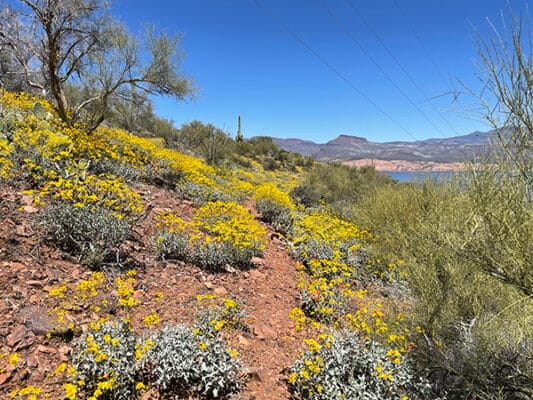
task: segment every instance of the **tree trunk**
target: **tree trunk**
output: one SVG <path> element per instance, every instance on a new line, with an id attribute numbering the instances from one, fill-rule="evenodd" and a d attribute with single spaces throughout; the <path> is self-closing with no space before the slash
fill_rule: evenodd
<path id="1" fill-rule="evenodd" d="M 51 91 L 56 103 L 56 110 L 61 120 L 70 125 L 71 121 L 68 114 L 68 103 L 64 91 L 63 84 L 59 76 L 58 63 L 59 65 L 59 44 L 56 35 L 52 28 L 50 18 L 46 21 L 43 21 L 48 41 L 47 45 L 49 54 L 47 65 Z"/>

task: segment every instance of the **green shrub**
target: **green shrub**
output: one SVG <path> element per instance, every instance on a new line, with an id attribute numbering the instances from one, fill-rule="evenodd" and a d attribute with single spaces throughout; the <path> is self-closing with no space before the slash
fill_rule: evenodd
<path id="1" fill-rule="evenodd" d="M 203 205 L 211 201 L 224 201 L 227 199 L 223 192 L 220 191 L 207 186 L 185 180 L 177 184 L 176 191 L 181 199 L 192 201 L 198 204 Z"/>
<path id="2" fill-rule="evenodd" d="M 95 208 L 87 206 L 80 207 L 67 203 L 57 203 L 46 208 L 40 217 L 40 221 L 47 233 L 51 234 L 55 242 L 64 250 L 78 257 L 80 261 L 96 268 L 111 255 L 115 255 L 115 261 L 119 256 L 118 246 L 131 235 L 131 224 L 125 219 L 116 217 L 113 212 L 105 208 Z"/>
<path id="3" fill-rule="evenodd" d="M 175 259 L 180 260 L 185 259 L 189 249 L 189 237 L 185 232 L 176 233 L 165 231 L 161 231 L 152 237 L 152 246 L 156 254 L 159 259 Z"/>
<path id="4" fill-rule="evenodd" d="M 444 384 L 460 399 L 470 392 L 483 399 L 499 399 L 497 393 L 506 393 L 503 398 L 517 398 L 533 381 L 533 371 L 529 366 L 532 356 L 533 332 L 530 328 L 533 303 L 531 296 L 531 242 L 533 235 L 533 220 L 531 216 L 531 203 L 527 201 L 526 187 L 510 173 L 504 174 L 489 169 L 465 174 L 453 181 L 439 184 L 427 182 L 420 186 L 408 185 L 381 188 L 371 193 L 353 209 L 353 218 L 360 225 L 369 227 L 381 238 L 373 245 L 373 251 L 384 260 L 401 259 L 406 261 L 402 271 L 418 306 L 415 315 L 417 325 L 425 326 L 429 342 L 419 345 L 423 361 L 430 354 L 431 367 L 441 371 L 442 376 L 453 377 Z M 463 333 L 468 326 L 468 339 Z"/>
<path id="5" fill-rule="evenodd" d="M 425 380 L 416 376 L 413 370 L 406 360 L 397 363 L 391 360 L 385 348 L 376 342 L 370 341 L 362 342 L 360 337 L 356 334 L 348 332 L 337 332 L 335 335 L 319 342 L 312 339 L 306 341 L 310 349 L 290 368 L 289 387 L 295 399 L 324 400 L 375 400 L 390 399 L 403 400 L 430 399 L 435 400 L 439 397 L 432 395 L 430 384 Z"/>
<path id="6" fill-rule="evenodd" d="M 295 203 L 300 204 L 308 208 L 313 207 L 319 205 L 322 197 L 320 193 L 312 186 L 308 183 L 303 183 L 298 186 L 292 189 L 290 193 L 290 197 Z"/>
<path id="7" fill-rule="evenodd" d="M 287 193 L 283 192 L 273 183 L 265 183 L 257 188 L 254 196 L 257 210 L 261 213 L 263 221 L 270 224 L 277 231 L 284 234 L 291 232 L 293 223 L 293 212 L 295 207 Z"/>
<path id="8" fill-rule="evenodd" d="M 94 329 L 81 337 L 76 344 L 77 349 L 73 357 L 73 363 L 76 370 L 76 380 L 80 389 L 90 397 L 112 399 L 130 399 L 136 397 L 135 385 L 139 373 L 135 354 L 137 339 L 129 324 L 119 321 L 99 325 L 99 329 Z M 83 381 L 83 385 L 79 385 L 79 380 Z"/>
<path id="9" fill-rule="evenodd" d="M 150 339 L 153 344 L 143 357 L 143 365 L 146 373 L 163 394 L 184 396 L 195 393 L 208 398 L 224 398 L 233 393 L 237 392 L 240 386 L 239 376 L 240 364 L 233 349 L 229 348 L 224 340 L 218 337 L 213 337 L 198 335 L 190 328 L 181 326 L 163 328 Z"/>
<path id="10" fill-rule="evenodd" d="M 136 167 L 129 163 L 111 159 L 107 158 L 104 158 L 97 161 L 92 165 L 90 169 L 95 175 L 106 174 L 110 174 L 122 179 L 126 182 L 135 182 L 139 181 L 142 177 L 146 176 L 146 170 L 151 167 L 145 166 L 144 168 L 140 168 Z"/>
<path id="11" fill-rule="evenodd" d="M 247 315 L 239 302 L 231 298 L 218 299 L 215 294 L 208 294 L 203 296 L 197 296 L 198 308 L 195 321 L 195 328 L 200 335 L 210 337 L 215 337 L 219 335 L 222 329 L 233 329 L 245 331 L 249 329 L 246 324 Z"/>
<path id="12" fill-rule="evenodd" d="M 226 264 L 231 264 L 234 260 L 233 248 L 226 243 L 211 242 L 209 243 L 204 243 L 196 244 L 193 249 L 191 255 L 191 260 L 197 265 L 206 270 L 217 272 L 221 272 Z"/>
<path id="13" fill-rule="evenodd" d="M 392 179 L 386 175 L 378 172 L 372 167 L 355 168 L 340 164 L 330 163 L 315 163 L 311 169 L 306 173 L 302 182 L 293 192 L 295 197 L 299 193 L 304 194 L 303 201 L 312 205 L 316 205 L 316 200 L 322 200 L 335 212 L 340 215 L 345 215 L 345 211 L 352 204 L 357 202 L 368 192 L 374 188 L 393 183 Z"/>

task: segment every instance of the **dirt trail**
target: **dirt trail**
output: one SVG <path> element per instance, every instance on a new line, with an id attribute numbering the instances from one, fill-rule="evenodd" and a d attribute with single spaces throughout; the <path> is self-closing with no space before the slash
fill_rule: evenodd
<path id="1" fill-rule="evenodd" d="M 248 277 L 243 293 L 243 297 L 249 317 L 253 321 L 251 334 L 246 337 L 239 336 L 241 348 L 241 356 L 243 363 L 249 367 L 250 381 L 245 391 L 241 394 L 241 398 L 262 400 L 273 399 L 288 399 L 289 395 L 287 391 L 282 370 L 290 366 L 297 357 L 300 344 L 294 333 L 293 323 L 289 318 L 290 311 L 298 305 L 297 273 L 294 260 L 289 257 L 282 243 L 278 239 L 270 241 L 265 251 L 264 260 L 256 269 L 245 273 Z"/>

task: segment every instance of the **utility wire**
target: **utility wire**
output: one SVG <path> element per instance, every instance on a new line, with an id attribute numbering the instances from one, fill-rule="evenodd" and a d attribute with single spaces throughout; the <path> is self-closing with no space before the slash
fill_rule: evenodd
<path id="1" fill-rule="evenodd" d="M 428 50 L 424 44 L 420 36 L 413 26 L 409 21 L 405 12 L 397 0 L 393 0 L 396 6 L 400 11 L 403 17 L 407 22 L 408 27 L 424 51 L 426 56 L 431 63 L 434 67 L 443 82 L 447 81 L 438 65 L 431 56 Z"/>
<path id="2" fill-rule="evenodd" d="M 309 52 L 317 58 L 327 67 L 342 80 L 353 90 L 371 104 L 383 115 L 397 126 L 404 132 L 415 140 L 419 140 L 414 135 L 396 120 L 374 101 L 368 96 L 354 85 L 347 77 L 340 72 L 330 63 L 307 43 L 305 40 L 294 31 L 285 23 L 278 18 L 271 11 L 266 8 L 260 0 L 254 0 L 256 5 L 275 22 L 294 38 Z"/>
<path id="3" fill-rule="evenodd" d="M 362 45 L 351 33 L 346 27 L 336 16 L 327 5 L 327 0 L 323 1 L 324 7 L 331 18 L 335 23 L 339 25 L 344 32 L 351 40 L 364 54 L 385 77 L 402 95 L 424 118 L 431 126 L 443 136 L 444 134 L 439 127 L 435 125 L 431 119 L 423 112 L 411 98 L 391 77 L 367 51 Z"/>
<path id="4" fill-rule="evenodd" d="M 406 21 L 409 28 L 426 55 L 427 58 L 434 67 L 443 82 L 446 83 L 447 81 L 442 71 L 429 52 L 422 39 L 418 33 L 410 22 L 405 11 L 397 0 L 393 0 L 396 6 L 400 11 L 402 15 Z M 446 93 L 443 95 L 441 95 L 430 98 L 430 100 L 446 95 L 448 95 L 451 93 Z M 468 118 L 474 130 L 476 129 L 475 125 L 472 123 L 472 119 Z M 453 102 L 457 101 L 457 95 L 455 93 Z M 452 127 L 451 128 L 458 136 L 458 132 Z"/>
<path id="5" fill-rule="evenodd" d="M 353 2 L 349 0 L 345 0 L 350 7 L 358 16 L 362 21 L 368 29 L 378 41 L 386 51 L 396 64 L 424 98 L 433 108 L 440 116 L 450 129 L 452 129 L 456 135 L 460 135 L 455 129 L 449 122 L 445 117 L 441 111 L 437 108 L 431 100 L 422 89 L 411 76 L 408 72 L 394 55 L 388 47 L 379 36 L 353 4 Z"/>

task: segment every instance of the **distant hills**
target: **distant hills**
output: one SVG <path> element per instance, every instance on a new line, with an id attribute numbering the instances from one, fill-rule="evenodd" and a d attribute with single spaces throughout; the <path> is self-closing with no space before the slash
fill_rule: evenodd
<path id="1" fill-rule="evenodd" d="M 354 165 L 375 164 L 377 169 L 390 168 L 387 170 L 407 170 L 430 169 L 452 170 L 457 168 L 458 163 L 469 162 L 475 157 L 486 152 L 490 141 L 495 136 L 494 132 L 481 132 L 477 131 L 466 135 L 446 138 L 435 138 L 411 142 L 403 141 L 387 142 L 383 143 L 373 142 L 361 137 L 346 135 L 342 134 L 335 139 L 323 144 L 301 139 L 289 139 L 273 138 L 273 141 L 285 150 L 312 157 L 321 161 L 336 161 Z M 378 168 L 380 160 L 389 162 L 383 164 L 389 167 Z M 434 164 L 450 164 L 449 167 L 438 166 Z M 357 160 L 368 160 L 366 162 L 353 163 Z M 389 166 L 394 165 L 399 164 L 399 167 Z"/>

